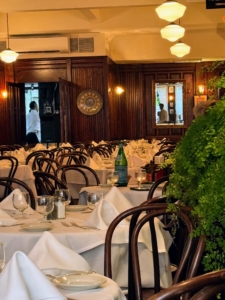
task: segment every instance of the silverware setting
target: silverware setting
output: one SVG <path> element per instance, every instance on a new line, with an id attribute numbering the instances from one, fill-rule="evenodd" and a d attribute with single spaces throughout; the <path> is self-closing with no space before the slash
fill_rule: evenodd
<path id="1" fill-rule="evenodd" d="M 67 227 L 75 227 L 80 228 L 86 230 L 99 230 L 98 228 L 94 227 L 84 226 L 78 225 L 78 224 L 74 222 L 70 222 L 70 224 L 66 223 L 68 222 L 62 221 L 61 220 L 61 224 Z"/>

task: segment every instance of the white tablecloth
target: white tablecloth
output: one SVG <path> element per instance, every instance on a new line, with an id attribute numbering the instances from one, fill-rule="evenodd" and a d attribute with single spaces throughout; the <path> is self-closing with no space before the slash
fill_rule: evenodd
<path id="1" fill-rule="evenodd" d="M 72 196 L 75 199 L 79 197 L 78 194 L 82 187 L 84 187 L 84 180 L 82 180 L 82 176 L 78 173 L 73 173 L 72 171 L 67 173 L 68 174 L 66 178 L 67 180 L 67 185 L 70 190 L 71 190 Z M 107 174 L 113 171 L 115 169 L 112 168 L 108 169 L 96 169 L 94 170 L 97 174 L 99 178 L 100 182 L 100 184 L 106 184 L 107 182 Z M 134 167 L 132 168 L 128 168 L 128 176 L 130 176 L 129 183 L 130 184 L 137 184 L 137 180 L 135 178 L 135 172 L 138 172 L 142 169 L 139 167 Z M 96 182 L 92 177 L 88 175 L 89 185 L 91 186 L 96 185 Z"/>
<path id="2" fill-rule="evenodd" d="M 51 232 L 62 244 L 72 249 L 84 257 L 91 267 L 91 269 L 102 275 L 104 274 L 104 246 L 106 230 L 101 230 L 97 231 L 93 230 L 89 230 L 89 231 L 74 227 L 66 227 L 61 224 L 60 220 L 53 221 L 54 227 Z M 20 226 L 14 226 L 10 227 L 0 227 L 0 240 L 4 243 L 6 250 L 6 261 L 9 261 L 15 251 L 22 251 L 26 254 L 28 254 L 41 236 L 43 232 L 27 232 L 21 229 Z M 128 254 L 127 249 L 128 233 L 128 229 L 120 227 L 116 229 L 114 236 L 113 235 L 112 256 L 113 278 L 121 287 L 127 287 L 128 283 L 127 272 L 127 268 Z M 150 245 L 145 245 L 143 238 L 139 242 L 139 251 L 142 277 L 144 286 L 154 286 L 152 275 L 153 270 L 152 257 L 152 253 L 149 249 Z M 171 240 L 165 235 L 164 230 L 160 230 L 165 236 L 165 247 L 160 249 L 159 260 L 160 258 L 161 280 L 162 286 L 166 287 L 171 284 L 171 274 L 169 266 L 168 250 Z M 75 212 L 68 212 L 66 221 L 68 222 L 71 218 L 77 223 L 82 224 L 88 215 L 87 213 Z M 41 218 L 38 214 L 29 216 L 30 219 Z"/>
<path id="3" fill-rule="evenodd" d="M 37 196 L 36 188 L 34 182 L 34 178 L 32 170 L 29 165 L 19 165 L 16 172 L 14 177 L 17 179 L 21 180 L 29 186 L 33 192 L 35 197 Z M 8 176 L 9 168 L 10 167 L 4 166 L 0 166 L 0 177 L 6 177 Z M 11 185 L 15 188 L 17 188 L 21 189 L 22 192 L 23 190 L 23 188 L 22 188 L 16 184 Z M 4 188 L 0 187 L 0 195 L 3 196 L 3 189 Z"/>
<path id="4" fill-rule="evenodd" d="M 143 191 L 131 190 L 130 188 L 135 186 L 131 185 L 130 185 L 126 187 L 118 187 L 121 192 L 130 202 L 133 206 L 138 206 L 142 204 L 143 202 L 147 200 L 147 198 L 149 191 Z M 110 187 L 91 186 L 89 187 L 84 187 L 80 190 L 79 199 L 79 204 L 83 204 L 86 205 L 87 203 L 87 197 L 88 193 L 102 193 L 105 195 L 110 189 Z M 155 190 L 154 197 L 161 196 L 162 194 L 162 187 L 161 189 L 160 187 Z"/>

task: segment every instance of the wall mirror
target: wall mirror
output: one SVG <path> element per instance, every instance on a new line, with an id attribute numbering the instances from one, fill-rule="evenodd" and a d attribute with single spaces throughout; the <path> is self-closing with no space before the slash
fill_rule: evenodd
<path id="1" fill-rule="evenodd" d="M 154 80 L 152 89 L 153 93 L 152 97 L 153 101 L 153 108 L 152 112 L 153 128 L 168 128 L 168 127 L 172 128 L 176 127 L 179 128 L 186 127 L 186 90 L 185 86 L 186 80 Z"/>

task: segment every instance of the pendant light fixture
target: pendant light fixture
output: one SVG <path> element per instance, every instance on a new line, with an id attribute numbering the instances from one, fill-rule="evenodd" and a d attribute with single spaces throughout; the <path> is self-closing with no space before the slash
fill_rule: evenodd
<path id="1" fill-rule="evenodd" d="M 178 40 L 180 41 L 171 47 L 170 48 L 171 54 L 176 55 L 178 57 L 182 57 L 188 54 L 189 52 L 190 54 L 190 46 L 187 45 L 180 40 Z"/>
<path id="2" fill-rule="evenodd" d="M 185 32 L 185 29 L 179 25 L 178 25 L 174 23 L 170 23 L 170 24 L 160 30 L 162 38 L 166 39 L 172 42 L 173 42 L 183 37 Z"/>
<path id="3" fill-rule="evenodd" d="M 15 61 L 16 61 L 17 58 L 19 54 L 15 52 L 9 48 L 9 34 L 8 17 L 8 13 L 6 14 L 7 20 L 7 44 L 8 48 L 0 53 L 0 56 L 2 61 L 7 63 L 11 63 Z"/>
<path id="4" fill-rule="evenodd" d="M 163 3 L 163 4 L 156 8 L 156 12 L 160 18 L 169 22 L 172 22 L 182 17 L 183 16 L 186 9 L 186 6 L 183 5 L 174 0 L 167 0 L 167 1 Z"/>

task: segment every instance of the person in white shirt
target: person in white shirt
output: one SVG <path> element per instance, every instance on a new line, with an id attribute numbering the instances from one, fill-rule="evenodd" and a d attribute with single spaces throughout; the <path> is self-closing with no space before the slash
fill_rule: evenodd
<path id="1" fill-rule="evenodd" d="M 157 114 L 159 118 L 158 123 L 165 123 L 167 120 L 167 112 L 164 108 L 164 104 L 161 103 L 159 104 L 160 110 Z"/>
<path id="2" fill-rule="evenodd" d="M 27 140 L 30 133 L 35 133 L 37 137 L 39 143 L 41 141 L 40 130 L 40 118 L 38 112 L 38 106 L 36 102 L 34 101 L 33 100 L 30 104 L 30 112 L 27 114 L 26 119 L 26 130 Z"/>

